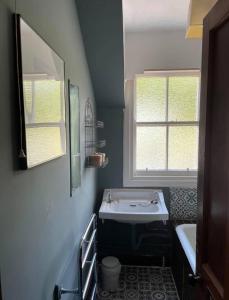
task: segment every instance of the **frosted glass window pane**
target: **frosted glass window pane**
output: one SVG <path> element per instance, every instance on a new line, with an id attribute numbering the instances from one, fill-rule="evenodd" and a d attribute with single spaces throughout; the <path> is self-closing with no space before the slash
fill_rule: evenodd
<path id="1" fill-rule="evenodd" d="M 41 162 L 50 160 L 61 155 L 59 153 L 63 153 L 65 145 L 63 145 L 62 140 L 62 136 L 65 129 L 64 127 L 37 127 L 33 128 L 26 128 L 27 150 L 28 162 L 30 166 L 39 165 Z"/>
<path id="2" fill-rule="evenodd" d="M 168 168 L 175 170 L 186 170 L 188 169 L 193 170 L 197 170 L 198 150 L 198 126 L 170 126 L 169 129 L 169 139 Z"/>
<path id="3" fill-rule="evenodd" d="M 197 121 L 198 117 L 198 95 L 199 81 L 199 77 L 169 77 L 168 88 L 168 117 L 169 121 Z"/>
<path id="4" fill-rule="evenodd" d="M 32 120 L 33 108 L 33 86 L 32 81 L 24 80 L 23 85 L 24 101 L 24 105 L 25 113 L 26 123 L 34 121 Z"/>
<path id="5" fill-rule="evenodd" d="M 136 170 L 158 170 L 165 169 L 166 165 L 166 127 L 142 127 L 138 126 L 136 130 Z"/>
<path id="6" fill-rule="evenodd" d="M 137 122 L 146 122 L 165 121 L 166 115 L 166 78 L 158 77 L 138 77 L 136 80 L 136 118 Z"/>
<path id="7" fill-rule="evenodd" d="M 59 122 L 64 119 L 63 114 L 64 114 L 64 110 L 61 106 L 62 103 L 60 99 L 63 97 L 61 87 L 61 83 L 60 81 L 52 80 L 38 80 L 36 81 L 35 82 L 35 89 L 34 93 L 35 99 L 34 98 L 35 103 L 35 107 L 36 111 L 35 116 L 35 120 L 33 120 L 37 123 L 44 122 Z"/>

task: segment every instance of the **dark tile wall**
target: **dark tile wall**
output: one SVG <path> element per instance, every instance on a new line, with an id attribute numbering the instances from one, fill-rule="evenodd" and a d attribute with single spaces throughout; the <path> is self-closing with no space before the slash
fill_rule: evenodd
<path id="1" fill-rule="evenodd" d="M 98 248 L 99 258 L 109 255 L 118 256 L 122 264 L 156 265 L 162 266 L 162 257 L 165 256 L 168 262 L 170 260 L 169 255 L 172 246 L 171 225 L 169 221 L 165 226 L 160 222 L 156 222 L 145 224 L 139 224 L 133 225 L 111 221 L 105 221 L 103 224 L 100 220 L 98 223 Z"/>

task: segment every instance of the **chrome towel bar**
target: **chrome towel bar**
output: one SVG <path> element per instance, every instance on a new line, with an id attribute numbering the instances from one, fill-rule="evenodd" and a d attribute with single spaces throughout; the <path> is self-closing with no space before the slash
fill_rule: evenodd
<path id="1" fill-rule="evenodd" d="M 87 261 L 91 248 L 94 242 L 97 230 L 95 229 L 94 229 L 90 239 L 88 243 L 88 247 L 87 248 L 84 256 L 82 260 L 82 269 L 83 269 Z"/>
<path id="2" fill-rule="evenodd" d="M 55 286 L 54 293 L 54 300 L 61 300 L 62 295 L 67 294 L 72 294 L 79 295 L 81 300 L 85 300 L 89 299 L 92 300 L 96 299 L 97 283 L 96 256 L 97 258 L 96 247 L 96 232 L 97 232 L 96 228 L 97 224 L 96 219 L 96 214 L 93 214 L 87 227 L 81 239 L 79 253 L 79 285 L 77 289 L 66 289 L 58 285 Z M 90 264 L 90 268 L 85 268 L 86 264 Z M 92 259 L 90 257 L 93 255 Z"/>
<path id="3" fill-rule="evenodd" d="M 93 271 L 95 267 L 96 257 L 96 253 L 95 253 L 91 262 L 91 263 L 87 277 L 85 283 L 82 293 L 82 299 L 85 299 L 86 298 L 89 286 L 93 272 Z"/>
<path id="4" fill-rule="evenodd" d="M 89 232 L 93 224 L 94 227 L 96 227 L 96 214 L 93 214 L 90 221 L 84 234 L 82 237 L 82 243 L 83 241 L 87 242 L 88 241 L 87 238 Z"/>

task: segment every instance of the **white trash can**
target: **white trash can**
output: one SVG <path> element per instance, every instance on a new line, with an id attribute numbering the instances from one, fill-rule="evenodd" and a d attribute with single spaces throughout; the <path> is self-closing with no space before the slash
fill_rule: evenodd
<path id="1" fill-rule="evenodd" d="M 112 291 L 110 292 L 116 291 L 119 287 L 119 278 L 121 269 L 121 265 L 119 261 L 116 257 L 109 256 L 102 259 L 102 264 L 101 268 L 102 274 L 102 282 L 103 290 L 106 291 Z"/>

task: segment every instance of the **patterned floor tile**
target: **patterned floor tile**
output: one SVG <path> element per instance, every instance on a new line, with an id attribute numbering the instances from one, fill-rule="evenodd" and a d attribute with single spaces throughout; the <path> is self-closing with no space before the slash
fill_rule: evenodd
<path id="1" fill-rule="evenodd" d="M 125 281 L 130 282 L 137 282 L 138 278 L 137 273 L 126 273 L 125 277 Z"/>
<path id="2" fill-rule="evenodd" d="M 125 299 L 128 300 L 138 300 L 139 298 L 139 294 L 138 289 L 126 289 L 125 294 Z"/>
<path id="3" fill-rule="evenodd" d="M 152 300 L 152 294 L 151 290 L 147 291 L 139 291 L 139 300 Z"/>
<path id="4" fill-rule="evenodd" d="M 164 291 L 165 289 L 165 287 L 163 283 L 157 283 L 151 282 L 151 291 L 155 291 L 159 290 Z"/>
<path id="5" fill-rule="evenodd" d="M 154 291 L 152 294 L 152 299 L 155 300 L 166 300 L 166 293 L 163 291 Z"/>
<path id="6" fill-rule="evenodd" d="M 120 282 L 118 291 L 114 292 L 109 292 L 103 291 L 99 286 L 98 295 L 98 300 L 179 300 L 176 289 L 171 270 L 170 268 L 150 267 L 126 266 L 122 266 L 120 277 Z"/>
<path id="7" fill-rule="evenodd" d="M 138 285 L 139 290 L 142 290 L 147 291 L 151 290 L 151 286 L 150 282 L 140 281 L 139 280 Z"/>

